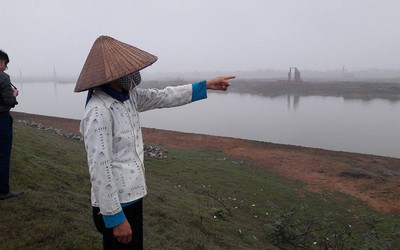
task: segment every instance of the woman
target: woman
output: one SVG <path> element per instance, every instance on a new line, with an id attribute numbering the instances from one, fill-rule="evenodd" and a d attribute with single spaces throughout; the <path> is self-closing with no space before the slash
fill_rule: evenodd
<path id="1" fill-rule="evenodd" d="M 207 98 L 207 89 L 226 91 L 230 84 L 229 80 L 235 76 L 218 77 L 207 81 L 202 81 L 191 84 L 173 87 L 168 87 L 162 90 L 136 88 L 141 82 L 140 70 L 154 63 L 157 57 L 135 47 L 106 36 L 101 36 L 94 43 L 83 68 L 75 88 L 75 92 L 89 90 L 85 113 L 81 123 L 80 130 L 84 137 L 91 180 L 91 200 L 93 208 L 93 217 L 96 227 L 103 235 L 103 249 L 143 249 L 142 199 L 147 193 L 143 161 L 144 156 L 142 134 L 139 119 L 139 112 L 157 108 L 175 107 Z"/>

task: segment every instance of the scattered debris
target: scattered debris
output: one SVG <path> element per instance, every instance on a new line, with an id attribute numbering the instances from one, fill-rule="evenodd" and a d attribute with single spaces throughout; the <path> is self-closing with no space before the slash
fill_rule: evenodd
<path id="1" fill-rule="evenodd" d="M 166 159 L 167 157 L 168 152 L 166 149 L 162 149 L 158 147 L 149 145 L 144 145 L 144 153 L 145 157 L 149 158 L 160 159 L 158 160 Z"/>
<path id="2" fill-rule="evenodd" d="M 60 129 L 58 129 L 51 127 L 46 126 L 39 123 L 34 122 L 30 121 L 22 120 L 18 120 L 18 122 L 34 128 L 35 128 L 48 132 L 70 139 L 81 141 L 83 141 L 83 137 L 70 132 L 63 131 Z"/>
<path id="3" fill-rule="evenodd" d="M 50 126 L 46 126 L 32 121 L 22 120 L 17 120 L 17 122 L 21 123 L 28 126 L 52 133 L 65 138 L 79 141 L 83 141 L 83 137 L 70 132 L 64 131 L 60 130 L 62 129 L 57 129 Z M 148 158 L 159 159 L 163 159 L 167 158 L 167 155 L 168 151 L 164 149 L 157 147 L 149 145 L 144 145 L 144 156 Z"/>

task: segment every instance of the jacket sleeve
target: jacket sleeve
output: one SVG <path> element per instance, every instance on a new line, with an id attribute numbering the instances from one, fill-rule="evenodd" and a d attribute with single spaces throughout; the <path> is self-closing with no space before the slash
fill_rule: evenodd
<path id="1" fill-rule="evenodd" d="M 11 108 L 15 107 L 18 103 L 15 96 L 13 95 L 13 91 L 11 85 L 9 76 L 3 72 L 0 72 L 0 92 L 1 96 L 0 101 L 1 105 L 7 106 Z"/>
<path id="2" fill-rule="evenodd" d="M 171 87 L 167 87 L 161 90 L 159 89 L 135 89 L 134 93 L 134 98 L 136 101 L 138 111 L 141 112 L 153 109 L 175 107 L 183 105 L 199 100 L 203 99 L 207 97 L 206 90 L 206 81 L 202 81 L 196 83 L 179 86 Z"/>

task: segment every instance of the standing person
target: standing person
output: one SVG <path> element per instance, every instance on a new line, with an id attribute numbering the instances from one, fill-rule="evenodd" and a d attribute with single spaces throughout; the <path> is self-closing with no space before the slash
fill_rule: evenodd
<path id="1" fill-rule="evenodd" d="M 10 109 L 19 103 L 15 100 L 18 95 L 18 91 L 11 83 L 9 75 L 3 72 L 8 69 L 9 57 L 4 51 L 0 50 L 0 200 L 4 199 L 18 196 L 24 193 L 21 191 L 10 191 L 9 184 L 10 162 L 12 145 L 13 133 L 13 127 L 12 129 L 13 120 L 10 114 Z"/>
<path id="2" fill-rule="evenodd" d="M 230 84 L 229 80 L 235 76 L 218 77 L 213 79 L 175 87 L 168 87 L 162 90 L 137 88 L 141 81 L 140 71 L 154 63 L 157 57 L 144 51 L 106 36 L 101 36 L 95 42 L 90 51 L 77 82 L 74 92 L 89 91 L 87 100 L 85 113 L 81 122 L 80 130 L 84 137 L 91 182 L 91 201 L 93 209 L 93 219 L 98 231 L 103 234 L 103 249 L 143 249 L 142 199 L 147 193 L 143 164 L 144 154 L 142 135 L 139 119 L 139 112 L 157 108 L 175 107 L 193 102 L 207 97 L 207 89 L 226 91 Z"/>

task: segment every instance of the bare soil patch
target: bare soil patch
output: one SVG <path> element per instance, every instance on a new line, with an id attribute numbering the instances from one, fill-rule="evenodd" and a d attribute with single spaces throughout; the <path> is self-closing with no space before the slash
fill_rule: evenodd
<path id="1" fill-rule="evenodd" d="M 227 156 L 243 158 L 257 167 L 265 167 L 278 174 L 289 179 L 302 181 L 307 184 L 305 189 L 316 192 L 341 192 L 366 202 L 377 210 L 394 214 L 400 214 L 400 159 L 387 157 L 334 151 L 246 140 L 233 138 L 213 136 L 147 128 L 143 128 L 144 144 L 157 145 L 167 148 L 177 148 L 181 149 L 196 148 L 217 148 L 223 151 Z M 15 120 L 27 120 L 74 133 L 79 134 L 79 120 L 28 114 L 16 112 L 11 112 Z"/>

